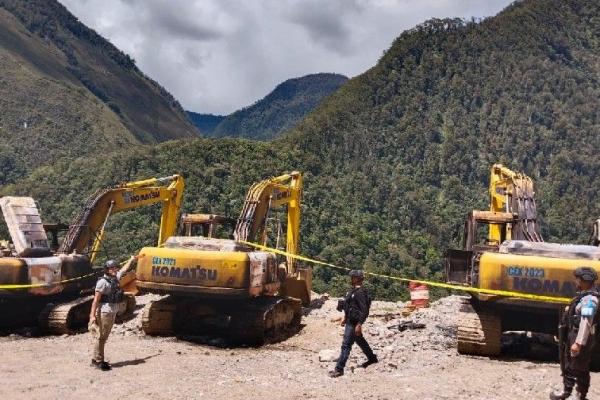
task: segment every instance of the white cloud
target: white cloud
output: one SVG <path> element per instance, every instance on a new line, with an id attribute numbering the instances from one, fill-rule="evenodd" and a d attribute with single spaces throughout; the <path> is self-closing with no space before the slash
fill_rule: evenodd
<path id="1" fill-rule="evenodd" d="M 481 17 L 493 15 L 509 4 L 510 0 L 60 0 L 75 16 L 135 59 L 139 68 L 166 88 L 189 110 L 225 114 L 250 104 L 263 97 L 279 83 L 287 79 L 317 72 L 336 72 L 352 77 L 370 68 L 401 32 L 433 17 Z"/>

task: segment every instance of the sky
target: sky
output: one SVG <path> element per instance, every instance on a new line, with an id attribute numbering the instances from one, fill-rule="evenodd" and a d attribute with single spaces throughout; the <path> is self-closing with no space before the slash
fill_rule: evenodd
<path id="1" fill-rule="evenodd" d="M 79 19 L 135 59 L 138 67 L 147 75 L 157 81 L 176 97 L 185 109 L 202 113 L 227 114 L 253 103 L 268 94 L 278 84 L 288 79 L 320 72 L 333 72 L 355 77 L 375 65 L 383 53 L 402 32 L 428 19 L 449 17 L 478 18 L 494 15 L 512 2 L 512 0 L 59 0 Z"/>

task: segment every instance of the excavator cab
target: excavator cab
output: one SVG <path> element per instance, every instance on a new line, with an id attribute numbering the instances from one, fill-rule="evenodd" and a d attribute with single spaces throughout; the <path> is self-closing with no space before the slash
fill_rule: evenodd
<path id="1" fill-rule="evenodd" d="M 43 227 L 46 233 L 49 238 L 48 238 L 52 252 L 57 252 L 63 239 L 70 227 L 69 225 L 61 223 L 54 224 L 43 224 Z"/>
<path id="2" fill-rule="evenodd" d="M 455 284 L 463 284 L 470 285 L 477 280 L 477 276 L 476 261 L 473 256 L 485 251 L 490 251 L 497 252 L 501 243 L 508 238 L 511 230 L 511 226 L 515 223 L 517 217 L 511 213 L 505 212 L 483 211 L 473 210 L 468 216 L 465 222 L 463 238 L 463 249 L 448 249 L 446 252 L 446 274 L 448 282 Z M 490 237 L 489 232 L 492 228 L 500 235 L 498 238 Z M 488 229 L 487 235 L 483 234 L 479 229 L 486 226 Z M 484 236 L 482 244 L 482 236 Z"/>
<path id="3" fill-rule="evenodd" d="M 237 220 L 236 219 L 214 214 L 183 214 L 181 218 L 179 231 L 180 235 L 190 237 L 195 236 L 199 236 L 207 238 L 222 238 L 233 239 L 233 232 Z"/>

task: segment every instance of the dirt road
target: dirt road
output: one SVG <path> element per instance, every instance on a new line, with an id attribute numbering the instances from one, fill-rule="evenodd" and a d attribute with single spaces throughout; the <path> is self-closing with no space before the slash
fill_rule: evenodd
<path id="1" fill-rule="evenodd" d="M 366 369 L 356 368 L 364 359 L 358 348 L 354 349 L 345 376 L 333 380 L 326 375 L 335 363 L 319 361 L 339 351 L 342 332 L 338 322 L 331 320 L 338 316 L 334 300 L 326 301 L 321 309 L 312 310 L 304 320 L 306 325 L 300 333 L 285 342 L 258 348 L 220 348 L 192 343 L 172 338 L 146 338 L 137 328 L 139 317 L 116 328 L 107 345 L 107 356 L 114 366 L 111 372 L 102 372 L 90 367 L 89 339 L 87 334 L 59 337 L 27 338 L 17 335 L 0 337 L 0 399 L 89 399 L 101 393 L 102 398 L 135 399 L 224 399 L 228 400 L 268 398 L 287 399 L 460 399 L 547 399 L 550 388 L 560 386 L 559 366 L 553 362 L 540 362 L 509 359 L 492 360 L 484 357 L 459 356 L 454 349 L 454 312 L 459 304 L 457 298 L 448 298 L 408 318 L 426 324 L 425 328 L 399 332 L 395 326 L 401 319 L 398 313 L 400 304 L 375 302 L 365 335 L 380 356 L 380 363 Z M 593 374 L 590 398 L 600 398 L 600 375 Z"/>

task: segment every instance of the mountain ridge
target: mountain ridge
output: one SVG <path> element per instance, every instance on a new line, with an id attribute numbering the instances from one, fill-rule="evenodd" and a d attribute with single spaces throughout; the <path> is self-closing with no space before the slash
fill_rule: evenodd
<path id="1" fill-rule="evenodd" d="M 241 137 L 262 140 L 270 140 L 295 126 L 299 121 L 316 108 L 322 100 L 337 90 L 349 79 L 341 74 L 327 73 L 317 73 L 289 79 L 277 85 L 269 94 L 250 105 L 221 118 L 209 115 L 198 121 L 197 127 L 202 130 L 209 137 Z M 192 119 L 197 118 L 202 114 L 193 113 Z"/>

